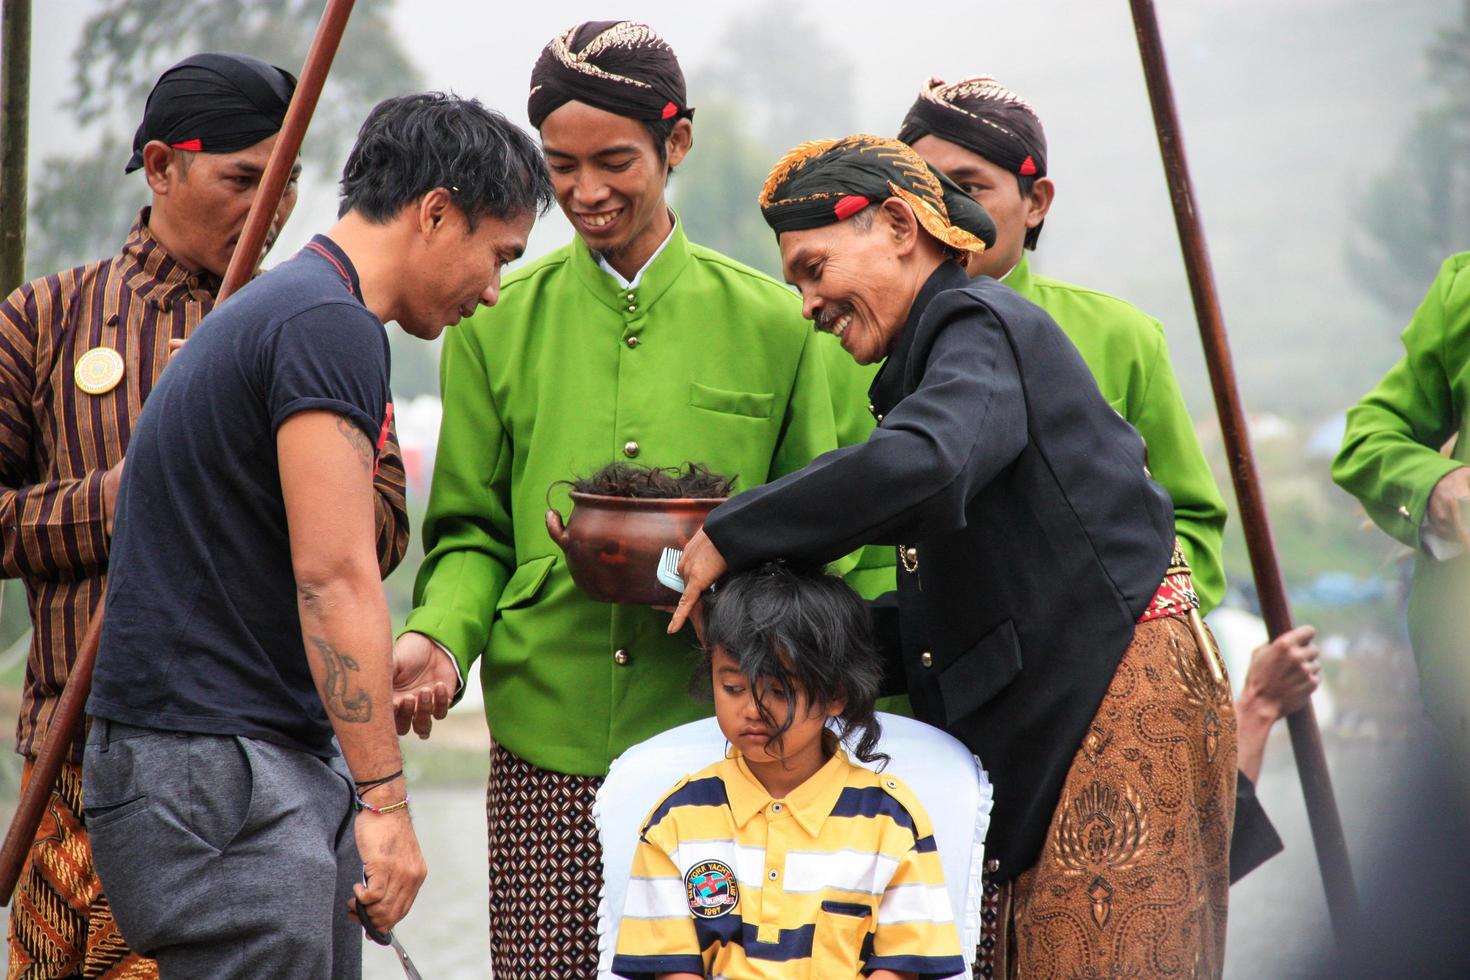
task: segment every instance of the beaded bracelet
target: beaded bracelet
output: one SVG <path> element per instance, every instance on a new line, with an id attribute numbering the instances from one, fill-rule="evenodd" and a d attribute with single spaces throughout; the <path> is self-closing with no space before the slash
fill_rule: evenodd
<path id="1" fill-rule="evenodd" d="M 379 807 L 367 801 L 355 792 L 354 794 L 355 804 L 358 811 L 364 810 L 377 814 L 387 814 L 409 807 L 410 797 L 406 792 L 404 799 L 390 805 Z"/>

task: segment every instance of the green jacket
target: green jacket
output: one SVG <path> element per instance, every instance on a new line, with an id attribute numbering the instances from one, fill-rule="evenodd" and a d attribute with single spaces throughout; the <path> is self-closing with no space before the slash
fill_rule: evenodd
<path id="1" fill-rule="evenodd" d="M 1420 534 L 1433 488 L 1449 472 L 1470 464 L 1470 251 L 1448 258 L 1401 338 L 1406 353 L 1348 415 L 1343 446 L 1331 469 L 1335 482 L 1357 498 L 1380 528 L 1416 551 L 1416 568 L 1409 612 L 1410 631 L 1421 673 L 1421 691 L 1431 714 L 1465 743 L 1465 720 L 1470 701 L 1470 646 L 1466 642 L 1465 600 L 1470 594 L 1470 556 L 1435 561 L 1422 548 Z M 1457 434 L 1453 455 L 1442 456 L 1440 448 Z"/>
<path id="2" fill-rule="evenodd" d="M 1470 463 L 1470 267 L 1469 251 L 1448 258 L 1402 337 L 1406 353 L 1348 415 L 1344 443 L 1332 467 L 1333 480 L 1360 500 L 1370 516 L 1384 531 L 1413 549 L 1420 549 L 1420 531 L 1433 487 L 1450 471 Z M 1457 432 L 1459 436 L 1453 457 L 1441 456 L 1440 447 Z"/>
<path id="3" fill-rule="evenodd" d="M 424 532 L 425 554 L 406 627 L 443 643 L 465 671 L 480 656 L 486 711 L 497 742 L 539 767 L 571 774 L 600 775 L 626 747 L 676 725 L 712 713 L 712 704 L 689 693 L 698 657 L 692 633 L 665 635 L 668 614 L 644 607 L 593 602 L 578 590 L 543 520 L 549 503 L 565 516 L 570 508 L 567 487 L 552 485 L 636 454 L 637 463 L 667 466 L 696 460 L 737 479 L 737 491 L 785 475 L 838 444 L 822 349 L 831 341 L 802 320 L 797 296 L 770 278 L 686 240 L 681 225 L 634 289 L 620 289 L 579 238 L 505 280 L 499 302 L 449 332 L 440 361 L 444 413 Z"/>
<path id="4" fill-rule="evenodd" d="M 1078 348 L 1108 402 L 1140 433 L 1146 445 L 1148 466 L 1153 478 L 1169 492 L 1174 506 L 1177 533 L 1191 565 L 1193 582 L 1205 613 L 1213 609 L 1224 596 L 1225 580 L 1221 550 L 1226 507 L 1200 445 L 1173 371 L 1162 325 L 1155 319 L 1120 298 L 1032 273 L 1026 255 L 1003 282 L 1048 312 Z"/>

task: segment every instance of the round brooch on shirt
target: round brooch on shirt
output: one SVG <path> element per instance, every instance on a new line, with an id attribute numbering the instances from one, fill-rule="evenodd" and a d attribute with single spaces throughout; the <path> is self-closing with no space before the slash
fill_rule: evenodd
<path id="1" fill-rule="evenodd" d="M 734 910 L 739 900 L 738 884 L 730 867 L 724 862 L 709 860 L 696 863 L 684 877 L 690 910 L 696 918 L 710 919 L 720 917 Z"/>
<path id="2" fill-rule="evenodd" d="M 93 395 L 100 395 L 110 391 L 122 380 L 124 373 L 124 360 L 117 350 L 103 345 L 89 350 L 78 359 L 74 373 L 75 383 L 83 392 Z"/>

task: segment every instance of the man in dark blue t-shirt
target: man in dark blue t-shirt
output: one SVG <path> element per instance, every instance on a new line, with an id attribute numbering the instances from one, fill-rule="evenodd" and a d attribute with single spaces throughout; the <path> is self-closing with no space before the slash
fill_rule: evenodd
<path id="1" fill-rule="evenodd" d="M 498 296 L 500 268 L 523 251 L 530 226 L 551 200 L 541 152 L 526 134 L 472 100 L 427 94 L 387 100 L 368 116 L 343 173 L 341 221 L 209 316 L 163 375 L 134 428 L 119 500 L 104 628 L 89 709 L 94 718 L 84 762 L 84 793 L 97 864 L 123 933 L 135 948 L 158 959 L 163 975 L 358 977 L 361 942 L 347 907 L 359 901 L 375 929 L 387 932 L 409 910 L 426 871 L 408 813 L 392 700 L 391 631 L 375 553 L 372 477 L 392 413 L 385 321 L 426 340 Z"/>

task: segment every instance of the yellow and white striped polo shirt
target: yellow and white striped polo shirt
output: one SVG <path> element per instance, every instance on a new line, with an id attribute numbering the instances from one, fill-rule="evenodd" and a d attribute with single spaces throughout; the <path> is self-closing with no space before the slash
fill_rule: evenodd
<path id="1" fill-rule="evenodd" d="M 680 782 L 649 815 L 636 852 L 612 972 L 632 980 L 678 971 L 736 980 L 846 980 L 880 969 L 913 972 L 926 979 L 963 974 L 959 942 L 928 817 L 910 790 L 896 778 L 855 766 L 840 749 L 819 771 L 782 800 L 773 800 L 740 756 L 721 761 Z"/>

